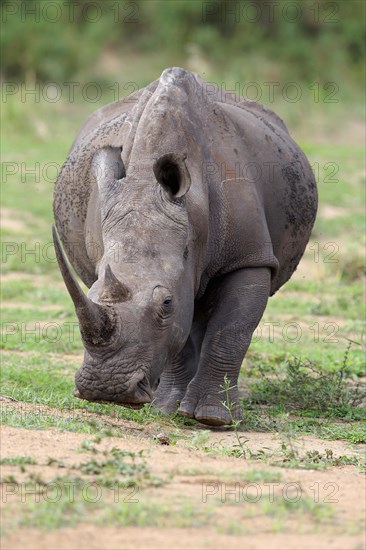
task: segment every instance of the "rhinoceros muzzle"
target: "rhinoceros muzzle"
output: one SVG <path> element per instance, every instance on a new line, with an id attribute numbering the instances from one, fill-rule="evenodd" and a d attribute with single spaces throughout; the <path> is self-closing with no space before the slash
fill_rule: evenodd
<path id="1" fill-rule="evenodd" d="M 126 394 L 120 395 L 118 393 L 109 395 L 108 393 L 102 390 L 94 390 L 84 389 L 83 387 L 77 388 L 74 392 L 74 396 L 81 399 L 93 402 L 104 403 L 108 403 L 112 402 L 127 407 L 137 409 L 141 408 L 145 404 L 150 403 L 152 399 L 152 390 L 149 381 L 145 375 L 144 378 L 138 381 L 134 389 Z"/>

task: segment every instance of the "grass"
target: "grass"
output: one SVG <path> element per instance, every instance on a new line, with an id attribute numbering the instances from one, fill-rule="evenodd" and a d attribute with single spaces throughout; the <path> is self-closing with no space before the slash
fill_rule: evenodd
<path id="1" fill-rule="evenodd" d="M 246 482 L 253 483 L 277 483 L 281 482 L 283 477 L 281 472 L 277 471 L 271 471 L 263 469 L 253 469 L 255 470 L 250 470 L 245 473 L 244 478 Z"/>
<path id="2" fill-rule="evenodd" d="M 32 465 L 36 464 L 36 462 L 32 457 L 28 456 L 12 456 L 12 457 L 0 459 L 0 465 L 17 465 L 21 467 L 25 466 L 26 465 Z"/>
<path id="3" fill-rule="evenodd" d="M 324 523 L 333 522 L 335 516 L 334 511 L 331 506 L 323 503 L 315 503 L 313 499 L 308 496 L 303 496 L 297 500 L 295 500 L 296 496 L 293 496 L 294 500 L 290 499 L 281 499 L 275 507 L 270 501 L 265 502 L 263 508 L 264 513 L 277 518 L 282 519 L 288 518 L 294 515 L 305 516 L 311 516 L 312 521 L 324 525 Z"/>
<path id="4" fill-rule="evenodd" d="M 53 428 L 64 431 L 71 431 L 80 432 L 92 435 L 101 433 L 105 435 L 118 437 L 120 434 L 120 430 L 103 421 L 80 414 L 64 413 L 60 411 L 48 412 L 38 409 L 29 411 L 10 406 L 1 406 L 1 422 L 10 426 L 31 429 L 37 429 L 39 430 Z"/>
<path id="5" fill-rule="evenodd" d="M 162 479 L 154 477 L 151 474 L 143 452 L 136 453 L 131 451 L 126 451 L 113 447 L 112 449 L 104 452 L 103 459 L 93 458 L 80 466 L 80 471 L 85 474 L 93 476 L 93 481 L 103 487 L 132 487 L 136 486 L 140 488 L 144 486 L 153 485 L 157 486 L 163 483 Z"/>
<path id="6" fill-rule="evenodd" d="M 84 483 L 93 484 L 100 488 L 110 488 L 114 489 L 133 488 L 137 491 L 150 486 L 158 487 L 165 482 L 162 478 L 152 475 L 145 451 L 126 451 L 115 446 L 102 451 L 93 446 L 84 445 L 82 449 L 83 453 L 92 453 L 88 460 L 68 467 L 69 472 L 72 472 L 73 478 L 80 480 Z M 50 486 L 54 483 L 65 483 L 67 476 L 57 476 L 50 481 L 43 480 L 41 472 L 27 472 L 26 483 L 36 482 L 39 486 Z M 19 466 L 22 473 L 26 472 L 25 466 L 38 464 L 35 460 L 27 456 L 17 456 L 1 460 L 0 464 L 4 465 Z M 66 469 L 65 462 L 49 457 L 46 462 L 46 466 L 52 466 L 58 469 Z"/>
<path id="7" fill-rule="evenodd" d="M 303 470 L 325 470 L 331 467 L 336 467 L 348 465 L 355 466 L 362 472 L 366 472 L 366 463 L 364 454 L 361 449 L 360 454 L 347 454 L 337 455 L 330 449 L 326 449 L 323 453 L 316 450 L 304 450 L 304 441 L 300 439 L 301 433 L 293 429 L 292 424 L 284 423 L 277 427 L 277 435 L 281 441 L 278 449 L 272 449 L 265 447 L 253 451 L 250 439 L 240 435 L 237 427 L 233 427 L 236 437 L 236 442 L 229 444 L 223 441 L 211 443 L 202 443 L 199 448 L 195 443 L 195 447 L 205 452 L 211 456 L 219 455 L 233 457 L 244 460 L 258 461 L 276 467 Z M 254 470 L 246 473 L 244 479 L 249 482 L 273 482 L 281 479 L 279 472 L 268 471 L 263 470 Z"/>
<path id="8" fill-rule="evenodd" d="M 284 406 L 289 410 L 304 410 L 308 412 L 313 411 L 321 416 L 348 417 L 354 413 L 357 418 L 361 415 L 366 419 L 366 407 L 359 408 L 366 399 L 366 390 L 360 382 L 350 387 L 347 381 L 353 381 L 347 366 L 347 359 L 350 347 L 348 345 L 342 367 L 338 370 L 330 372 L 308 361 L 304 362 L 295 357 L 290 361 L 286 361 L 284 377 L 274 370 L 270 373 L 259 368 L 261 379 L 251 385 L 252 392 L 251 399 L 253 403 L 259 403 Z"/>
<path id="9" fill-rule="evenodd" d="M 95 500 L 95 492 L 90 491 L 77 479 L 72 480 L 66 479 L 65 481 L 59 480 L 59 485 L 54 489 L 54 493 L 47 494 L 47 500 L 33 501 L 30 498 L 22 508 L 22 515 L 17 517 L 10 517 L 11 507 L 4 515 L 10 530 L 22 527 L 30 527 L 44 530 L 57 529 L 61 527 L 72 527 L 78 524 L 81 516 L 86 523 L 93 523 L 99 525 L 125 527 L 129 526 L 146 527 L 176 527 L 180 528 L 191 527 L 200 527 L 210 524 L 212 515 L 209 508 L 203 509 L 197 506 L 193 506 L 187 499 L 183 499 L 179 506 L 172 508 L 167 505 L 158 505 L 153 502 L 142 502 L 136 499 L 129 501 L 131 494 L 125 491 L 116 493 L 112 490 L 104 489 L 97 500 Z M 66 488 L 70 486 L 74 488 L 72 499 Z M 56 491 L 62 489 L 61 497 L 57 498 Z M 113 501 L 117 494 L 117 500 Z"/>
<path id="10" fill-rule="evenodd" d="M 350 465 L 357 466 L 361 472 L 365 472 L 366 466 L 365 457 L 352 455 L 341 455 L 335 456 L 331 449 L 326 449 L 323 454 L 317 450 L 309 450 L 301 453 L 301 447 L 290 430 L 280 434 L 282 441 L 279 451 L 276 453 L 266 453 L 271 460 L 271 464 L 278 467 L 301 469 L 320 470 L 324 470 L 330 467 Z"/>
<path id="11" fill-rule="evenodd" d="M 36 481 L 27 484 L 27 494 L 33 496 L 24 500 L 21 515 L 13 515 L 15 502 L 9 503 L 3 514 L 3 523 L 11 530 L 23 527 L 29 527 L 48 530 L 77 525 L 82 515 L 84 523 L 92 523 L 105 526 L 118 526 L 194 528 L 210 527 L 220 533 L 234 534 L 243 533 L 244 525 L 240 522 L 260 515 L 265 520 L 280 519 L 285 522 L 283 527 L 274 529 L 269 522 L 268 531 L 285 530 L 287 521 L 294 520 L 303 522 L 305 517 L 310 521 L 313 529 L 318 525 L 326 526 L 333 523 L 335 512 L 329 504 L 318 503 L 305 494 L 301 494 L 300 498 L 287 492 L 285 499 L 280 492 L 275 492 L 273 501 L 267 492 L 258 499 L 253 500 L 249 495 L 233 500 L 231 494 L 225 499 L 215 497 L 203 503 L 197 499 L 191 500 L 183 497 L 169 505 L 159 503 L 153 500 L 147 501 L 144 491 L 132 493 L 127 487 L 116 487 L 110 488 L 96 485 L 92 486 L 81 477 L 59 476 L 47 485 Z M 236 522 L 232 524 L 224 521 L 223 512 L 229 505 L 235 505 Z"/>

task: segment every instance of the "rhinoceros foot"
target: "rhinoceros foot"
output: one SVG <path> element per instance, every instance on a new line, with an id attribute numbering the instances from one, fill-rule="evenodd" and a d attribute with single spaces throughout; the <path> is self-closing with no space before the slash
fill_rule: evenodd
<path id="1" fill-rule="evenodd" d="M 229 425 L 239 417 L 239 411 L 237 389 L 231 389 L 229 398 L 231 405 L 230 412 L 222 403 L 225 399 L 221 391 L 212 391 L 212 393 L 207 389 L 205 393 L 198 387 L 191 384 L 188 388 L 187 392 L 179 407 L 178 412 L 184 416 L 195 419 L 200 422 L 212 426 L 218 426 Z"/>
<path id="2" fill-rule="evenodd" d="M 190 339 L 186 345 L 184 361 L 176 363 L 165 370 L 162 375 L 158 386 L 154 394 L 154 405 L 162 411 L 169 414 L 176 412 L 179 406 L 186 393 L 188 385 L 192 379 L 196 371 L 196 362 Z"/>
<path id="3" fill-rule="evenodd" d="M 159 385 L 159 386 L 154 395 L 153 404 L 160 410 L 165 413 L 170 414 L 176 412 L 179 406 L 180 402 L 184 396 L 186 391 L 186 385 L 183 387 L 178 387 L 172 388 Z"/>
<path id="4" fill-rule="evenodd" d="M 231 417 L 229 412 L 225 410 L 222 406 L 206 405 L 201 406 L 194 408 L 191 403 L 189 404 L 185 401 L 179 406 L 178 412 L 183 416 L 196 419 L 198 421 L 204 424 L 212 426 L 220 426 L 227 425 L 231 424 Z"/>

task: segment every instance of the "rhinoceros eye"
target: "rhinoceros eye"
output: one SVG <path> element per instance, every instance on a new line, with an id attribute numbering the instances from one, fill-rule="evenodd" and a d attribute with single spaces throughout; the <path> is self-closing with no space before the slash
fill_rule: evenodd
<path id="1" fill-rule="evenodd" d="M 162 311 L 162 313 L 168 313 L 171 309 L 171 307 L 173 302 L 173 298 L 168 289 L 162 286 L 156 286 L 153 291 L 153 299 L 156 304 Z"/>

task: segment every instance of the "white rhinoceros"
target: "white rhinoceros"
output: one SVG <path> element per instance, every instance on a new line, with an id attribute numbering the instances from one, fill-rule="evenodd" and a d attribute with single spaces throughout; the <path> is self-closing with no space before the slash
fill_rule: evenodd
<path id="1" fill-rule="evenodd" d="M 214 91 L 197 75 L 179 68 L 165 69 L 159 79 L 133 94 L 100 109 L 88 119 L 78 134 L 57 180 L 54 198 L 54 214 L 57 229 L 72 266 L 90 290 L 86 297 L 69 269 L 54 230 L 55 246 L 61 272 L 76 309 L 85 350 L 84 362 L 76 374 L 76 396 L 91 401 L 109 401 L 135 408 L 153 400 L 161 410 L 172 411 L 178 407 L 181 413 L 210 425 L 228 424 L 233 414 L 222 403 L 227 398 L 238 406 L 237 380 L 241 364 L 268 300 L 292 275 L 306 247 L 317 211 L 317 191 L 313 173 L 306 158 L 279 117 L 261 105 L 218 89 Z M 223 391 L 225 374 L 230 381 L 229 397 Z"/>

